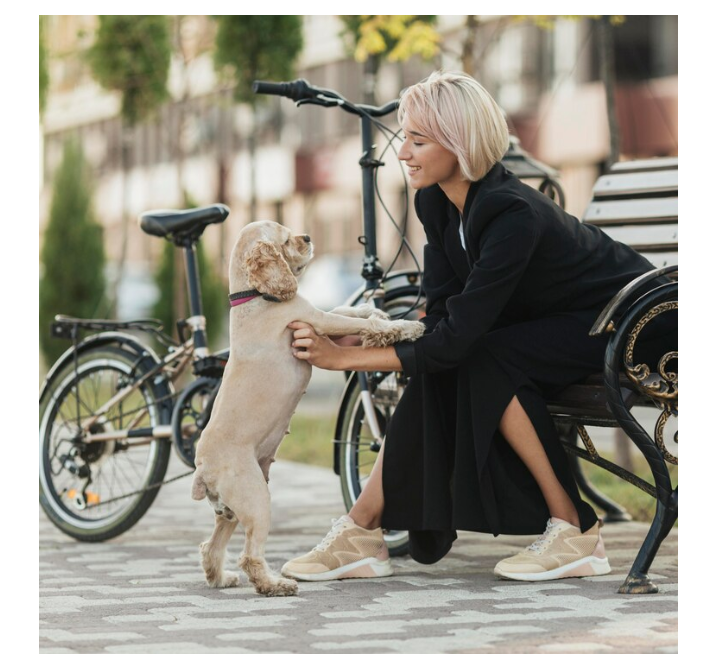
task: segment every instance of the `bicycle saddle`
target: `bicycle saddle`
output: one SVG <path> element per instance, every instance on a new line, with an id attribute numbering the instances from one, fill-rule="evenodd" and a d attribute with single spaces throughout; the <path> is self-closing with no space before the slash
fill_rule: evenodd
<path id="1" fill-rule="evenodd" d="M 222 222 L 228 217 L 230 211 L 228 207 L 222 204 L 215 204 L 210 206 L 183 210 L 157 210 L 144 212 L 139 217 L 139 223 L 142 230 L 147 234 L 159 237 L 166 237 L 172 235 L 200 236 L 207 225 Z"/>

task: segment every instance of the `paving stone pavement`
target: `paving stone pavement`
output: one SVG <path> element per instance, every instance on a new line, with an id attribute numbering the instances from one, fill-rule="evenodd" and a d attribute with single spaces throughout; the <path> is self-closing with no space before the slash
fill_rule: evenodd
<path id="1" fill-rule="evenodd" d="M 198 544 L 210 535 L 213 515 L 207 503 L 191 501 L 189 476 L 163 488 L 153 506 L 133 529 L 106 543 L 78 543 L 59 532 L 40 512 L 39 571 L 39 636 L 41 653 L 184 653 L 388 653 L 674 653 L 678 652 L 677 532 L 674 528 L 654 562 L 651 573 L 662 591 L 658 595 L 630 596 L 616 594 L 648 526 L 638 523 L 606 525 L 604 535 L 613 572 L 608 576 L 531 584 L 498 580 L 492 573 L 493 564 L 531 542 L 532 538 L 461 533 L 450 554 L 435 566 L 423 566 L 406 557 L 394 560 L 395 575 L 387 579 L 300 584 L 299 596 L 272 598 L 259 597 L 247 581 L 237 588 L 215 590 L 207 588 L 199 563 Z M 270 566 L 279 569 L 286 560 L 309 550 L 324 536 L 332 520 L 344 512 L 337 478 L 331 470 L 282 461 L 272 467 L 270 486 L 273 500 L 272 529 L 266 550 Z M 233 564 L 242 545 L 242 535 L 236 531 L 229 548 Z M 177 460 L 170 465 L 169 477 L 186 470 Z"/>

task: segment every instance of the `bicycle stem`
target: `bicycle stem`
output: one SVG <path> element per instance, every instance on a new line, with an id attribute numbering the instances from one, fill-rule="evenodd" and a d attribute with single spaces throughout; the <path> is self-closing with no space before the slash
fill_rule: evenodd
<path id="1" fill-rule="evenodd" d="M 366 281 L 366 288 L 373 296 L 374 306 L 382 308 L 382 295 L 377 295 L 375 291 L 379 289 L 383 273 L 377 254 L 376 223 L 374 188 L 375 170 L 384 163 L 374 159 L 373 126 L 369 116 L 361 116 L 362 156 L 359 162 L 362 170 L 362 193 L 365 254 L 362 272 L 362 276 Z"/>

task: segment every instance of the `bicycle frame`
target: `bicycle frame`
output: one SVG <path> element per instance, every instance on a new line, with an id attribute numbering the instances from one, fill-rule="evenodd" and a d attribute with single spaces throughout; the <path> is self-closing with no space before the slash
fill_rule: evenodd
<path id="1" fill-rule="evenodd" d="M 90 429 L 109 413 L 111 408 L 126 399 L 148 382 L 158 375 L 164 375 L 170 383 L 182 374 L 189 362 L 199 360 L 209 356 L 205 317 L 203 313 L 197 258 L 194 246 L 194 239 L 186 237 L 174 240 L 176 246 L 183 247 L 191 316 L 184 322 L 191 328 L 192 336 L 176 347 L 170 347 L 168 354 L 162 358 L 158 358 L 157 363 L 135 382 L 120 390 L 87 419 L 81 420 L 79 411 L 76 422 L 83 435 L 82 440 L 83 444 L 121 440 L 123 447 L 128 447 L 148 444 L 154 439 L 167 438 L 172 439 L 174 434 L 172 425 L 157 426 L 156 428 L 128 428 L 102 433 L 89 433 Z M 76 340 L 78 328 L 111 330 L 117 328 L 130 328 L 128 322 L 113 322 L 97 320 L 73 320 L 57 316 L 57 330 L 60 335 L 66 336 L 66 332 L 61 330 L 61 325 L 71 325 L 70 335 L 74 341 L 72 350 L 75 364 L 79 345 Z M 131 424 L 138 424 L 146 413 L 147 407 L 143 409 L 131 419 Z M 182 325 L 179 321 L 179 331 L 182 339 Z M 136 327 L 150 329 L 155 332 L 154 327 Z"/>
<path id="2" fill-rule="evenodd" d="M 164 373 L 171 382 L 181 375 L 194 353 L 192 340 L 188 340 L 185 344 L 177 348 L 165 357 L 162 362 L 149 371 L 136 382 L 119 391 L 100 408 L 91 419 L 83 423 L 79 422 L 79 426 L 83 431 L 87 431 L 106 414 L 111 408 L 127 398 L 157 374 Z M 98 434 L 87 433 L 81 440 L 87 444 L 103 441 L 120 440 L 129 440 L 128 446 L 148 444 L 155 438 L 171 438 L 173 434 L 172 425 L 153 428 L 130 429 L 130 428 Z M 146 413 L 148 407 L 144 407 L 131 422 L 137 424 Z M 170 364 L 176 362 L 175 368 L 169 368 Z"/>

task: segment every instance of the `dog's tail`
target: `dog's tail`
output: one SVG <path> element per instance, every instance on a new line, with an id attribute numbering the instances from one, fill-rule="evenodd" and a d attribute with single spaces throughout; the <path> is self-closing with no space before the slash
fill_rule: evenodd
<path id="1" fill-rule="evenodd" d="M 207 487 L 205 482 L 199 472 L 196 471 L 194 477 L 192 486 L 191 495 L 192 499 L 198 501 L 204 499 L 206 496 Z"/>

